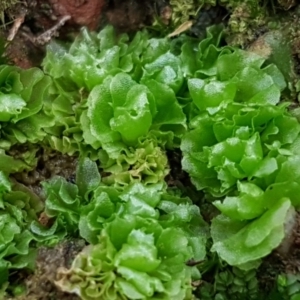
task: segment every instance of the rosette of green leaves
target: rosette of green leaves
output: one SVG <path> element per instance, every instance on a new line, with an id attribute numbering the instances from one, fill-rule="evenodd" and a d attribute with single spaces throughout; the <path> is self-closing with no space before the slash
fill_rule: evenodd
<path id="1" fill-rule="evenodd" d="M 246 269 L 255 267 L 259 264 L 259 260 L 281 244 L 285 236 L 285 225 L 295 216 L 292 204 L 299 207 L 299 177 L 296 165 L 299 158 L 299 138 L 300 126 L 297 120 L 286 110 L 287 104 L 278 105 L 281 90 L 285 87 L 283 76 L 273 64 L 262 68 L 263 58 L 238 50 L 230 54 L 225 54 L 219 57 L 216 64 L 216 77 L 204 79 L 190 79 L 188 83 L 190 93 L 198 114 L 191 122 L 192 130 L 184 136 L 181 147 L 184 155 L 183 168 L 188 171 L 196 187 L 215 197 L 227 196 L 224 201 L 218 201 L 214 203 L 222 214 L 213 219 L 211 230 L 214 244 L 212 250 L 217 252 L 220 257 L 231 265 Z"/>
<path id="2" fill-rule="evenodd" d="M 259 288 L 258 281 L 256 275 L 256 270 L 252 270 L 246 271 L 233 267 L 233 268 L 227 266 L 217 271 L 214 277 L 214 281 L 211 283 L 205 283 L 199 287 L 199 299 L 208 300 L 214 299 L 215 300 L 226 300 L 235 299 L 239 300 L 246 299 L 256 299 L 254 300 L 262 299 L 258 297 L 259 292 Z"/>
<path id="3" fill-rule="evenodd" d="M 91 155 L 96 158 L 98 149 L 102 146 L 112 159 L 118 159 L 121 150 L 128 153 L 133 151 L 128 149 L 126 144 L 121 146 L 118 140 L 107 141 L 96 132 L 94 128 L 100 124 L 110 122 L 115 124 L 110 130 L 113 136 L 117 136 L 119 132 L 126 141 L 131 143 L 141 137 L 147 134 L 150 128 L 161 135 L 161 131 L 169 133 L 168 142 L 172 140 L 173 134 L 177 139 L 186 130 L 185 117 L 175 95 L 183 87 L 184 78 L 180 65 L 180 59 L 175 55 L 171 53 L 171 45 L 167 39 L 149 39 L 147 32 L 138 32 L 130 42 L 127 35 L 117 36 L 111 26 L 107 26 L 97 34 L 84 30 L 68 50 L 57 44 L 50 46 L 43 64 L 45 72 L 53 78 L 54 83 L 52 113 L 56 117 L 55 125 L 48 132 L 47 140 L 51 147 L 64 153 L 72 154 L 79 152 L 84 155 Z M 102 88 L 113 90 L 112 95 L 102 94 Z M 105 110 L 112 105 L 112 115 Z M 103 129 L 103 134 L 107 135 L 106 131 L 107 124 Z M 108 142 L 114 149 L 108 150 Z M 108 97 L 113 97 L 112 102 Z M 113 86 L 109 86 L 111 80 Z"/>
<path id="4" fill-rule="evenodd" d="M 180 135 L 185 129 L 185 117 L 177 101 L 173 90 L 167 86 L 156 81 L 151 81 L 152 88 L 136 83 L 128 74 L 120 73 L 112 77 L 107 78 L 102 85 L 98 85 L 93 89 L 88 98 L 88 111 L 87 115 L 90 125 L 89 131 L 95 139 L 99 141 L 104 149 L 112 159 L 117 159 L 121 151 L 129 146 L 136 147 L 140 138 L 146 138 L 148 134 L 151 130 L 161 136 L 161 132 L 166 132 L 169 136 Z"/>
<path id="5" fill-rule="evenodd" d="M 190 299 L 192 290 L 192 280 L 200 277 L 196 267 L 187 267 L 186 262 L 191 259 L 200 260 L 205 257 L 205 243 L 206 239 L 204 223 L 197 207 L 192 205 L 187 199 L 175 199 L 163 193 L 161 185 L 146 187 L 140 184 L 135 184 L 118 196 L 120 202 L 116 202 L 115 194 L 109 202 L 108 193 L 102 193 L 97 202 L 102 205 L 102 210 L 99 205 L 95 210 L 90 207 L 85 223 L 94 229 L 97 221 L 100 235 L 99 241 L 94 234 L 93 246 L 89 246 L 80 254 L 76 257 L 70 270 L 61 270 L 57 284 L 62 290 L 77 294 L 83 299 Z M 108 220 L 103 225 L 104 213 L 110 210 L 114 212 Z"/>
<path id="6" fill-rule="evenodd" d="M 31 192 L 25 187 L 19 184 L 12 184 L 6 175 L 1 170 L 0 175 L 0 255 L 0 271 L 1 275 L 0 280 L 0 286 L 8 280 L 9 271 L 13 269 L 27 268 L 33 268 L 35 251 L 32 247 L 31 243 L 35 238 L 28 228 L 31 221 L 37 218 L 37 213 L 41 210 L 42 206 L 41 201 Z"/>
<path id="7" fill-rule="evenodd" d="M 148 44 L 148 35 L 144 32 L 139 32 L 131 42 L 129 42 L 129 37 L 125 34 L 117 36 L 112 26 L 107 26 L 97 34 L 88 32 L 87 29 L 83 29 L 80 34 L 68 49 L 56 43 L 52 43 L 48 48 L 47 54 L 43 64 L 45 72 L 51 75 L 58 83 L 69 91 L 78 88 L 84 88 L 89 91 L 95 86 L 102 83 L 107 76 L 116 74 L 120 72 L 132 72 L 140 76 L 141 71 L 140 60 L 140 54 L 144 51 Z"/>
<path id="8" fill-rule="evenodd" d="M 48 98 L 48 92 L 51 81 L 49 77 L 44 75 L 42 71 L 36 68 L 24 70 L 14 66 L 2 65 L 0 68 L 0 99 L 1 147 L 7 149 L 12 144 L 29 142 L 34 143 L 42 140 L 46 134 L 44 128 L 48 127 L 52 125 L 52 118 L 48 116 L 43 112 L 43 108 Z"/>
<path id="9" fill-rule="evenodd" d="M 199 212 L 197 208 L 191 204 L 189 199 L 172 196 L 165 193 L 164 185 L 160 183 L 153 185 L 146 186 L 140 183 L 136 183 L 128 186 L 121 192 L 112 187 L 106 186 L 100 186 L 93 192 L 93 197 L 89 203 L 83 207 L 80 216 L 80 224 L 79 222 L 80 235 L 90 243 L 95 244 L 104 224 L 113 220 L 118 212 L 125 211 L 128 215 L 132 214 L 149 215 L 156 218 L 159 215 L 166 228 L 169 221 L 171 226 L 174 226 L 174 222 L 184 221 L 185 223 L 194 222 L 199 222 Z M 203 235 L 202 231 L 193 234 Z M 192 227 L 198 228 L 195 224 L 191 224 Z M 178 224 L 180 227 L 182 224 Z"/>
<path id="10" fill-rule="evenodd" d="M 300 130 L 297 120 L 286 111 L 286 105 L 275 105 L 279 102 L 281 89 L 285 87 L 282 75 L 274 65 L 270 65 L 261 70 L 262 61 L 258 56 L 237 50 L 235 53 L 221 55 L 217 63 L 218 77 L 204 80 L 200 79 L 190 79 L 188 83 L 192 99 L 198 110 L 198 115 L 191 122 L 192 130 L 183 137 L 181 148 L 184 154 L 183 163 L 183 168 L 188 171 L 194 183 L 198 189 L 205 189 L 214 196 L 225 195 L 231 188 L 235 189 L 238 180 L 257 178 L 265 178 L 278 170 L 277 154 L 290 155 L 279 149 L 290 147 L 296 139 Z"/>
<path id="11" fill-rule="evenodd" d="M 224 33 L 224 29 L 221 25 L 219 26 L 211 26 L 206 29 L 206 37 L 199 42 L 199 39 L 188 38 L 186 37 L 182 44 L 180 56 L 182 68 L 182 70 L 189 78 L 193 77 L 202 78 L 206 78 L 211 76 L 215 76 L 217 71 L 217 63 L 218 57 L 224 54 L 230 54 L 233 50 L 231 47 L 227 46 L 220 47 L 221 42 L 223 39 Z"/>
<path id="12" fill-rule="evenodd" d="M 86 158 L 80 161 L 77 172 L 76 184 L 69 183 L 59 178 L 55 178 L 44 185 L 47 197 L 46 202 L 46 212 L 49 217 L 55 217 L 59 227 L 49 228 L 48 233 L 35 223 L 31 227 L 35 234 L 40 234 L 40 240 L 50 241 L 49 232 L 57 236 L 63 227 L 71 235 L 76 235 L 79 229 L 79 235 L 93 245 L 89 247 L 75 259 L 73 266 L 69 271 L 65 270 L 61 272 L 61 280 L 57 283 L 62 289 L 71 292 L 76 291 L 84 299 L 130 299 L 134 298 L 146 299 L 156 295 L 163 299 L 184 299 L 190 297 L 192 289 L 191 282 L 199 277 L 197 270 L 186 265 L 188 259 L 201 260 L 205 257 L 206 229 L 198 208 L 188 199 L 167 194 L 163 183 L 147 186 L 137 183 L 119 191 L 115 188 L 99 184 L 99 176 L 96 164 Z"/>
<path id="13" fill-rule="evenodd" d="M 109 74 L 113 74 L 127 70 L 126 65 L 129 62 L 123 57 L 129 45 L 123 43 L 129 39 L 125 35 L 117 39 L 112 27 L 108 26 L 98 34 L 90 33 L 84 28 L 81 33 L 72 44 L 69 49 L 55 43 L 50 44 L 45 58 L 43 64 L 45 72 L 49 74 L 53 79 L 54 85 L 51 91 L 52 97 L 51 113 L 55 118 L 55 125 L 48 131 L 47 142 L 51 148 L 55 149 L 63 153 L 73 155 L 78 152 L 83 155 L 96 155 L 94 150 L 100 147 L 99 143 L 93 144 L 92 141 L 88 141 L 88 146 L 84 143 L 83 136 L 85 136 L 81 127 L 80 117 L 86 115 L 86 104 L 87 90 L 91 90 L 94 86 L 102 82 Z"/>
<path id="14" fill-rule="evenodd" d="M 284 238 L 293 225 L 295 219 L 295 215 L 293 206 L 299 207 L 299 173 L 296 166 L 299 160 L 299 156 L 282 155 L 290 152 L 290 150 L 282 149 L 279 155 L 276 149 L 276 156 L 269 156 L 273 159 L 275 167 L 271 174 L 265 171 L 264 176 L 253 181 L 261 186 L 248 182 L 237 182 L 237 191 L 232 195 L 228 196 L 222 201 L 215 201 L 214 204 L 222 213 L 212 221 L 211 233 L 214 242 L 212 250 L 217 252 L 219 256 L 230 264 L 245 268 L 256 267 L 259 263 L 259 259 L 266 256 L 273 250 L 284 243 Z"/>
<path id="15" fill-rule="evenodd" d="M 238 188 L 239 192 L 237 197 L 226 197 L 223 202 L 217 200 L 214 204 L 223 213 L 213 219 L 211 228 L 211 232 L 214 244 L 211 251 L 216 251 L 220 257 L 231 265 L 240 266 L 238 267 L 248 269 L 257 267 L 260 263 L 260 259 L 271 253 L 271 251 L 279 246 L 284 240 L 285 236 L 294 224 L 295 218 L 295 212 L 287 193 L 285 198 L 281 198 L 282 193 L 279 192 L 276 196 L 268 191 L 265 192 L 255 185 L 251 183 L 239 183 Z"/>
<path id="16" fill-rule="evenodd" d="M 212 223 L 211 232 L 214 243 L 211 251 L 216 251 L 221 258 L 231 265 L 237 266 L 245 269 L 249 269 L 258 267 L 261 258 L 265 257 L 281 244 L 285 236 L 285 224 L 291 220 L 289 219 L 294 217 L 294 210 L 289 199 L 287 198 L 282 198 L 275 203 L 272 207 L 256 218 L 251 220 L 239 220 L 230 218 L 226 214 L 222 214 L 213 219 Z"/>
<path id="17" fill-rule="evenodd" d="M 36 159 L 35 154 L 38 148 L 28 145 L 28 143 L 36 143 L 42 141 L 46 135 L 46 128 L 53 125 L 53 118 L 44 112 L 44 108 L 49 99 L 48 93 L 51 82 L 50 78 L 44 75 L 42 71 L 36 68 L 24 70 L 14 66 L 0 65 L 0 134 L 1 138 L 0 145 L 0 169 L 8 174 L 32 169 L 36 163 Z M 20 152 L 13 156 L 14 151 L 11 146 L 17 146 L 27 143 Z"/>
<path id="18" fill-rule="evenodd" d="M 151 233 L 146 233 L 140 230 L 133 229 L 127 237 L 119 252 L 115 247 L 108 237 L 105 237 L 105 231 L 102 233 L 101 244 L 90 247 L 76 257 L 70 270 L 60 270 L 59 276 L 60 278 L 57 284 L 62 290 L 78 294 L 83 299 L 175 299 L 190 299 L 192 290 L 192 280 L 191 276 L 192 268 L 185 265 L 186 260 L 193 255 L 188 246 L 185 236 L 178 230 L 164 230 L 157 240 Z M 175 246 L 182 246 L 174 250 L 164 239 L 167 235 L 169 239 L 180 239 Z M 177 251 L 181 253 L 180 257 L 176 255 Z"/>
<path id="19" fill-rule="evenodd" d="M 94 197 L 93 191 L 100 185 L 100 175 L 96 163 L 85 157 L 79 160 L 76 172 L 76 183 L 69 182 L 63 177 L 56 176 L 47 181 L 42 183 L 43 187 L 43 192 L 46 199 L 45 204 L 44 212 L 48 218 L 52 218 L 54 220 L 54 224 L 49 228 L 43 226 L 37 222 L 32 222 L 30 226 L 32 232 L 34 233 L 37 240 L 43 243 L 55 244 L 57 242 L 67 235 L 78 236 L 79 228 L 78 229 L 81 212 L 85 211 L 85 207 L 93 198 L 97 198 L 97 193 Z"/>
<path id="20" fill-rule="evenodd" d="M 195 128 L 184 136 L 181 147 L 184 153 L 183 168 L 188 171 L 194 183 L 198 189 L 203 189 L 215 196 L 222 196 L 235 189 L 238 180 L 251 180 L 258 184 L 261 188 L 265 189 L 274 181 L 277 173 L 278 178 L 276 181 L 287 181 L 282 172 L 286 173 L 286 167 L 280 172 L 281 165 L 289 165 L 288 161 L 297 160 L 296 156 L 293 160 L 290 155 L 297 155 L 298 143 L 300 126 L 297 120 L 286 111 L 285 105 L 275 106 L 268 105 L 262 106 L 245 106 L 238 104 L 229 104 L 225 112 L 212 117 L 204 113 L 192 122 Z"/>
<path id="21" fill-rule="evenodd" d="M 127 34 L 117 35 L 112 26 L 107 26 L 98 33 L 90 33 L 85 28 L 68 49 L 56 43 L 50 44 L 45 58 L 43 64 L 45 72 L 52 76 L 58 84 L 62 86 L 65 90 L 72 91 L 79 87 L 89 91 L 95 86 L 102 83 L 106 77 L 115 75 L 118 73 L 125 73 L 130 74 L 133 79 L 137 81 L 145 81 L 149 79 L 154 79 L 160 82 L 165 83 L 176 91 L 179 90 L 183 82 L 183 74 L 180 67 L 180 60 L 172 53 L 172 46 L 168 39 L 160 39 L 152 38 L 150 39 L 146 31 L 139 31 L 131 41 Z"/>

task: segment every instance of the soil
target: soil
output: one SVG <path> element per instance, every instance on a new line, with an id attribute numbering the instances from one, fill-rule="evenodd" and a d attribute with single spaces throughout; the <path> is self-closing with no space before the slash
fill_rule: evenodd
<path id="1" fill-rule="evenodd" d="M 25 283 L 27 294 L 17 297 L 7 297 L 3 300 L 50 300 L 54 299 L 73 300 L 81 299 L 77 296 L 64 293 L 58 290 L 55 285 L 56 275 L 56 270 L 60 267 L 64 267 L 68 268 L 70 267 L 75 256 L 82 250 L 85 245 L 85 241 L 81 240 L 68 240 L 59 244 L 53 248 L 49 248 L 41 247 L 38 252 L 36 263 L 36 268 L 34 274 L 29 275 L 24 273 L 17 275 L 19 276 L 18 280 Z"/>
<path id="2" fill-rule="evenodd" d="M 77 157 L 65 155 L 53 150 L 49 150 L 41 148 L 37 154 L 37 164 L 35 169 L 31 171 L 25 171 L 20 173 L 16 173 L 11 176 L 19 182 L 32 189 L 36 193 L 40 196 L 42 187 L 40 183 L 55 176 L 60 176 L 64 177 L 68 181 L 74 183 L 77 163 Z"/>
<path id="3" fill-rule="evenodd" d="M 154 14 L 158 11 L 163 13 L 166 5 L 164 0 L 150 1 L 152 0 L 140 1 L 130 0 L 126 1 L 120 0 L 34 0 L 27 0 L 19 3 L 8 10 L 6 10 L 5 21 L 9 23 L 16 21 L 13 25 L 4 27 L 1 34 L 6 37 L 13 36 L 7 50 L 7 56 L 12 63 L 23 68 L 28 68 L 40 65 L 45 53 L 45 45 L 53 38 L 58 38 L 64 41 L 72 40 L 79 30 L 83 26 L 95 31 L 104 24 L 109 23 L 114 25 L 116 29 L 122 32 L 134 32 L 143 27 L 152 24 Z"/>

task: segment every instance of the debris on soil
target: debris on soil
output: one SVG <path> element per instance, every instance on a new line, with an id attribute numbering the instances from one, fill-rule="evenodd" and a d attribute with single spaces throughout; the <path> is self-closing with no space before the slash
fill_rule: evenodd
<path id="1" fill-rule="evenodd" d="M 19 182 L 25 185 L 33 190 L 37 195 L 41 194 L 42 187 L 41 187 L 40 183 L 55 176 L 61 176 L 65 178 L 69 181 L 74 182 L 75 179 L 76 169 L 78 159 L 77 157 L 65 155 L 53 150 L 49 151 L 42 149 L 38 155 L 38 159 L 37 166 L 34 170 L 27 172 L 15 173 L 14 178 Z"/>
<path id="2" fill-rule="evenodd" d="M 66 22 L 71 19 L 71 16 L 69 15 L 65 15 L 52 27 L 43 33 L 36 37 L 30 40 L 35 44 L 44 45 L 50 42 L 52 38 L 52 37 L 56 36 L 58 31 L 60 27 L 62 27 L 65 23 Z"/>
<path id="3" fill-rule="evenodd" d="M 205 37 L 206 32 L 206 28 L 210 26 L 219 24 L 224 23 L 224 25 L 227 21 L 228 16 L 228 12 L 224 7 L 218 6 L 213 6 L 205 9 L 201 9 L 197 15 L 194 21 L 194 24 L 190 32 L 199 38 L 201 38 Z"/>
<path id="4" fill-rule="evenodd" d="M 138 30 L 146 25 L 151 25 L 153 17 L 153 1 L 142 1 L 126 0 L 128 1 L 120 0 L 110 0 L 108 8 L 106 14 L 107 20 L 109 24 L 111 24 L 121 32 L 133 32 Z"/>
<path id="5" fill-rule="evenodd" d="M 18 297 L 7 297 L 3 300 L 50 300 L 54 299 L 65 300 L 74 300 L 81 299 L 77 296 L 61 292 L 57 289 L 54 283 L 56 279 L 56 272 L 59 267 L 64 267 L 68 268 L 70 267 L 75 256 L 85 247 L 85 240 L 66 240 L 53 248 L 40 247 L 36 262 L 36 268 L 34 274 L 26 278 L 25 277 L 26 294 Z"/>

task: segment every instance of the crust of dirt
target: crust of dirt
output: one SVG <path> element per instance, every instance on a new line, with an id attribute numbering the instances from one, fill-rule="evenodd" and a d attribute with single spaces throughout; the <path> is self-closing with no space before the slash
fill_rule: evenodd
<path id="1" fill-rule="evenodd" d="M 9 25 L 2 29 L 5 39 L 14 31 L 13 38 L 7 49 L 7 55 L 10 62 L 23 68 L 28 68 L 40 65 L 45 54 L 46 44 L 50 42 L 52 38 L 57 38 L 66 42 L 74 39 L 81 27 L 86 27 L 92 30 L 97 30 L 105 24 L 110 23 L 120 32 L 134 32 L 146 25 L 151 25 L 155 12 L 155 7 L 165 6 L 164 0 L 148 0 L 142 1 L 128 0 L 40 0 L 29 0 L 20 2 L 7 12 L 5 20 Z M 18 20 L 22 24 L 16 29 L 13 28 Z M 46 40 L 41 39 L 42 36 L 47 36 Z M 62 23 L 63 18 L 69 19 Z"/>
<path id="2" fill-rule="evenodd" d="M 57 289 L 54 283 L 56 279 L 56 272 L 59 267 L 69 268 L 74 258 L 83 248 L 86 243 L 82 240 L 67 240 L 52 248 L 41 247 L 38 252 L 38 256 L 37 256 L 35 273 L 24 279 L 27 292 L 26 294 L 19 297 L 7 297 L 3 300 L 51 300 L 55 299 L 60 300 L 76 300 L 81 299 L 77 296 L 61 292 Z M 23 274 L 24 278 L 27 274 Z"/>
<path id="3" fill-rule="evenodd" d="M 37 155 L 38 159 L 37 166 L 34 170 L 30 171 L 26 171 L 14 174 L 13 177 L 14 179 L 23 184 L 29 188 L 38 195 L 40 195 L 42 187 L 41 187 L 40 183 L 51 178 L 55 176 L 60 176 L 64 177 L 68 181 L 74 183 L 75 179 L 76 169 L 78 158 L 75 156 L 71 156 L 65 155 L 53 150 L 49 151 L 42 149 Z M 16 157 L 16 154 L 13 155 Z"/>

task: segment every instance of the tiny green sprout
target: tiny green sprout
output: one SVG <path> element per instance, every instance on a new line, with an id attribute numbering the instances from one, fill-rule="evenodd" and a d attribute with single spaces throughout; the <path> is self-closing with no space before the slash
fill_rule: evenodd
<path id="1" fill-rule="evenodd" d="M 26 291 L 26 287 L 23 285 L 18 285 L 14 287 L 13 286 L 12 293 L 15 297 L 23 295 Z"/>

